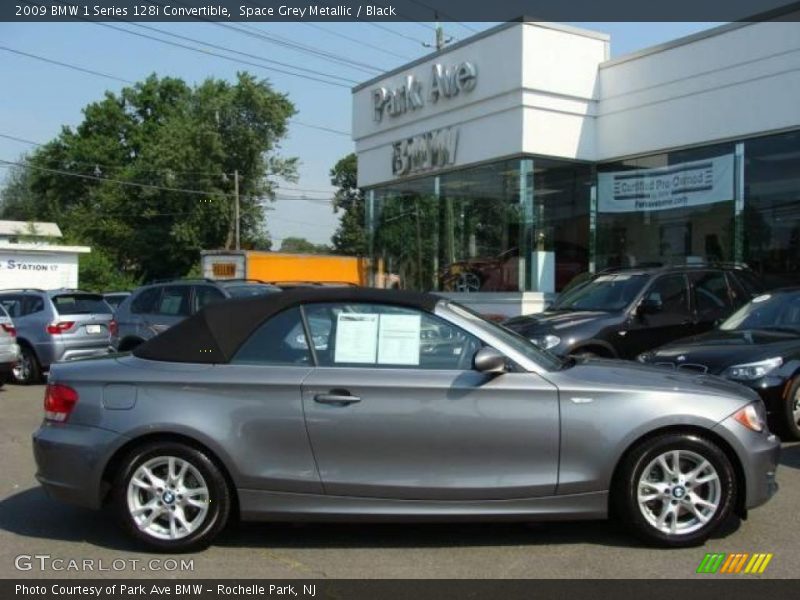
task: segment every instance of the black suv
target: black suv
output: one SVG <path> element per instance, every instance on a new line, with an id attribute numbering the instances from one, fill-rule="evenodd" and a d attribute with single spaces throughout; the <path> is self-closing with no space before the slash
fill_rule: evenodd
<path id="1" fill-rule="evenodd" d="M 114 313 L 115 324 L 111 329 L 111 347 L 120 352 L 133 350 L 138 345 L 195 313 L 208 304 L 236 297 L 254 296 L 280 292 L 281 288 L 256 280 L 204 280 L 175 280 L 151 284 L 140 287 L 123 300 Z"/>
<path id="2" fill-rule="evenodd" d="M 504 325 L 530 339 L 539 346 L 559 355 L 590 355 L 614 358 L 635 358 L 638 354 L 680 338 L 705 332 L 764 290 L 763 285 L 753 272 L 741 266 L 684 265 L 680 266 L 617 269 L 602 272 L 585 283 L 566 292 L 545 312 L 508 319 Z"/>

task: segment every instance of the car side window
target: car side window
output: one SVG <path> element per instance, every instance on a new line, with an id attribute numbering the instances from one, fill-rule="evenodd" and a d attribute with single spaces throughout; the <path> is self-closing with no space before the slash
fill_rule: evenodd
<path id="1" fill-rule="evenodd" d="M 156 306 L 161 293 L 161 287 L 153 287 L 144 290 L 137 295 L 132 301 L 130 307 L 131 313 L 136 314 L 150 314 L 155 312 Z"/>
<path id="2" fill-rule="evenodd" d="M 195 286 L 194 304 L 192 312 L 193 314 L 207 305 L 224 300 L 225 300 L 225 296 L 218 288 L 208 285 L 201 285 L 199 286 Z"/>
<path id="3" fill-rule="evenodd" d="M 302 319 L 298 308 L 291 308 L 272 317 L 257 329 L 251 335 L 239 349 L 231 361 L 232 364 L 255 365 L 310 365 L 312 362 L 302 323 Z"/>
<path id="4" fill-rule="evenodd" d="M 20 317 L 22 313 L 21 309 L 22 301 L 21 303 L 22 297 L 15 295 L 0 296 L 0 302 L 12 319 L 15 318 Z"/>
<path id="5" fill-rule="evenodd" d="M 177 286 L 165 286 L 158 304 L 156 312 L 161 315 L 174 316 L 188 316 L 190 313 L 190 298 L 191 286 L 185 285 Z"/>
<path id="6" fill-rule="evenodd" d="M 414 309 L 378 304 L 329 303 L 325 304 L 308 304 L 304 309 L 319 366 L 459 370 L 471 369 L 473 356 L 482 345 L 476 337 L 432 314 Z"/>
<path id="7" fill-rule="evenodd" d="M 731 298 L 724 272 L 720 271 L 708 271 L 690 274 L 694 288 L 695 305 L 700 320 L 714 320 L 728 315 L 733 307 Z"/>
<path id="8" fill-rule="evenodd" d="M 645 295 L 645 300 L 652 306 L 657 308 L 657 313 L 666 316 L 677 316 L 684 317 L 689 314 L 689 299 L 688 288 L 685 276 L 682 274 L 670 274 L 659 277 L 651 286 Z"/>

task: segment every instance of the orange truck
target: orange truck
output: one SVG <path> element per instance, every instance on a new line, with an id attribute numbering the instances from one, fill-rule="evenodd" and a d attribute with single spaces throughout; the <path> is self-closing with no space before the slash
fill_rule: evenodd
<path id="1" fill-rule="evenodd" d="M 204 251 L 200 254 L 203 276 L 210 279 L 252 279 L 276 283 L 287 283 L 301 282 L 349 284 L 363 286 L 368 285 L 368 259 L 359 257 L 306 254 L 296 254 L 248 250 L 238 251 L 221 250 L 217 251 Z"/>

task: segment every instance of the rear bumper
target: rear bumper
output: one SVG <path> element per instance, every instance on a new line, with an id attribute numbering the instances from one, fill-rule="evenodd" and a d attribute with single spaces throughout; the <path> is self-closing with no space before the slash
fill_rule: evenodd
<path id="1" fill-rule="evenodd" d="M 50 364 L 61 361 L 67 361 L 82 358 L 94 357 L 104 355 L 109 353 L 109 345 L 107 340 L 103 340 L 95 342 L 77 344 L 65 343 L 59 340 L 54 340 L 53 342 L 36 344 L 36 349 L 37 357 L 42 367 L 49 367 Z"/>
<path id="2" fill-rule="evenodd" d="M 100 508 L 104 493 L 102 481 L 103 470 L 114 450 L 121 445 L 121 436 L 117 433 L 97 428 L 66 424 L 44 423 L 33 435 L 33 452 L 37 467 L 36 478 L 51 497 L 72 504 L 90 508 Z"/>
<path id="3" fill-rule="evenodd" d="M 19 347 L 16 343 L 7 345 L 0 346 L 0 376 L 4 376 L 10 374 L 14 365 L 19 361 L 20 355 L 20 351 Z"/>

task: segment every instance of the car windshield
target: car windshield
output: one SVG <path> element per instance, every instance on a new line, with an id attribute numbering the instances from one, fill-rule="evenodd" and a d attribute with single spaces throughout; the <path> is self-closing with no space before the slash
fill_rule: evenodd
<path id="1" fill-rule="evenodd" d="M 616 273 L 612 274 L 601 275 L 586 283 L 568 292 L 552 306 L 550 310 L 579 310 L 618 311 L 628 306 L 643 288 L 650 276 L 644 274 L 636 274 Z"/>
<path id="2" fill-rule="evenodd" d="M 274 286 L 265 284 L 257 284 L 252 283 L 248 284 L 245 284 L 226 286 L 226 289 L 229 293 L 231 297 L 236 298 L 258 296 L 274 293 L 280 291 L 280 289 Z"/>
<path id="3" fill-rule="evenodd" d="M 531 341 L 513 331 L 486 319 L 467 307 L 454 302 L 447 302 L 447 307 L 460 316 L 479 325 L 482 329 L 487 329 L 496 337 L 513 349 L 549 371 L 558 370 L 564 367 L 568 363 L 555 355 L 534 345 Z"/>
<path id="4" fill-rule="evenodd" d="M 725 331 L 738 330 L 764 329 L 796 331 L 800 333 L 800 292 L 792 293 L 765 294 L 757 297 L 737 311 L 720 325 L 720 329 Z"/>
<path id="5" fill-rule="evenodd" d="M 114 311 L 101 295 L 89 294 L 63 294 L 52 297 L 52 301 L 60 315 L 93 314 L 110 314 Z"/>

